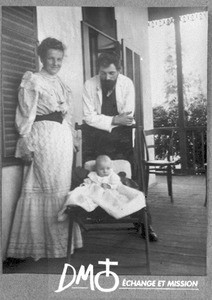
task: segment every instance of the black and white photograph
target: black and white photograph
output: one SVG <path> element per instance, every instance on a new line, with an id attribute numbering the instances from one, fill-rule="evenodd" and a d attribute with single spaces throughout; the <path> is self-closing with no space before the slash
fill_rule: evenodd
<path id="1" fill-rule="evenodd" d="M 50 5 L 45 3 L 36 5 L 1 5 L 1 183 L 2 193 L 1 210 L 2 230 L 1 239 L 2 293 L 4 299 L 211 299 L 208 284 L 211 272 L 208 268 L 210 241 L 209 230 L 211 222 L 209 217 L 210 197 L 210 144 L 209 123 L 210 96 L 209 50 L 210 34 L 209 9 L 206 4 L 169 6 L 125 4 L 92 5 L 92 1 L 82 5 Z"/>

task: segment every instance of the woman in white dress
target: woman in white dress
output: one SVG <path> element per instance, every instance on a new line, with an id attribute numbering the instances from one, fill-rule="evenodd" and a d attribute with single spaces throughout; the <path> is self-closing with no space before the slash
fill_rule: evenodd
<path id="1" fill-rule="evenodd" d="M 70 189 L 72 168 L 74 136 L 75 133 L 71 121 L 73 106 L 70 89 L 65 85 L 57 75 L 61 67 L 64 54 L 64 47 L 61 42 L 53 38 L 47 38 L 38 46 L 38 51 L 43 67 L 41 71 L 37 73 L 27 72 L 23 76 L 18 95 L 18 106 L 16 112 L 16 126 L 20 136 L 17 144 L 16 153 L 16 157 L 22 158 L 25 163 L 23 179 L 22 190 L 16 209 L 7 252 L 7 257 L 20 258 L 32 257 L 36 260 L 43 258 L 57 258 L 66 256 L 68 229 L 68 222 L 61 223 L 57 221 L 57 216 L 58 212 L 63 206 L 65 201 L 65 197 Z M 73 232 L 72 252 L 77 248 L 82 247 L 82 240 L 79 225 L 74 223 Z"/>

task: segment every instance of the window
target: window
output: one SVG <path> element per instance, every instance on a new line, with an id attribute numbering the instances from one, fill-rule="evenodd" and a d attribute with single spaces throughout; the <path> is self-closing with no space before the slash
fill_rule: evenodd
<path id="1" fill-rule="evenodd" d="M 120 55 L 120 45 L 116 38 L 116 22 L 114 12 L 114 8 L 102 7 L 83 7 L 82 10 L 83 15 L 82 30 L 83 51 L 84 67 L 84 79 L 86 80 L 91 77 L 97 74 L 97 66 L 96 62 L 99 55 L 104 52 L 115 52 Z"/>
<path id="2" fill-rule="evenodd" d="M 98 30 L 109 36 L 114 39 L 116 39 L 117 38 L 116 27 L 115 12 L 113 7 L 83 7 L 82 10 L 83 17 L 83 21 L 89 24 Z"/>
<path id="3" fill-rule="evenodd" d="M 98 70 L 97 69 L 97 59 L 100 54 L 104 52 L 115 52 L 120 55 L 120 45 L 118 41 L 105 35 L 104 33 L 100 32 L 88 24 L 84 22 L 82 22 L 82 27 L 83 49 L 84 71 L 84 79 L 86 80 L 91 77 L 97 74 Z"/>
<path id="4" fill-rule="evenodd" d="M 25 71 L 35 71 L 37 64 L 35 49 L 37 42 L 36 7 L 16 7 L 12 6 L 8 7 L 2 7 L 2 33 L 1 37 L 2 41 L 2 53 L 1 57 L 2 69 L 2 86 L 1 90 L 2 96 L 2 152 L 4 165 L 18 162 L 14 159 L 14 155 L 17 138 L 17 133 L 15 127 L 15 112 L 17 104 L 17 94 L 19 85 L 22 77 Z"/>

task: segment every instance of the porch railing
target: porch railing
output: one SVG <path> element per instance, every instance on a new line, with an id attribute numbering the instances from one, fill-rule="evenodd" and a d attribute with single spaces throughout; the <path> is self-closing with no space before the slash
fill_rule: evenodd
<path id="1" fill-rule="evenodd" d="M 200 173 L 205 171 L 204 165 L 207 161 L 207 128 L 204 126 L 192 126 L 194 127 L 189 126 L 184 129 L 186 136 L 186 153 L 182 152 L 180 148 L 180 127 L 166 127 L 156 128 L 159 134 L 155 136 L 155 141 L 156 145 L 155 154 L 158 158 L 163 158 L 164 148 L 161 152 L 161 137 L 160 132 L 165 129 L 174 131 L 173 146 L 173 156 L 177 157 L 183 161 L 183 155 L 186 155 L 186 159 L 184 159 L 187 163 L 186 168 L 177 170 L 177 171 L 185 173 Z M 166 144 L 168 145 L 168 141 L 164 141 L 164 136 L 163 139 L 163 149 Z M 168 140 L 168 135 L 167 138 Z"/>

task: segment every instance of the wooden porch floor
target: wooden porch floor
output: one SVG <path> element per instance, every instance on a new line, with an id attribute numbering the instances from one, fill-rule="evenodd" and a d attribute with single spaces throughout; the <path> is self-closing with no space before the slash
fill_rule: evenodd
<path id="1" fill-rule="evenodd" d="M 157 176 L 158 183 L 149 189 L 148 201 L 153 221 L 153 226 L 159 238 L 158 242 L 150 243 L 150 261 L 151 275 L 197 275 L 201 276 L 206 274 L 206 250 L 207 228 L 207 208 L 204 207 L 205 189 L 205 180 L 204 176 L 173 176 L 174 203 L 172 204 L 167 194 L 166 178 L 163 176 Z M 88 233 L 83 233 L 85 246 L 73 255 L 71 264 L 75 267 L 76 271 L 82 265 L 88 266 L 90 264 L 94 265 L 95 272 L 99 272 L 102 267 L 98 265 L 98 261 L 108 258 L 113 261 L 118 261 L 118 266 L 112 268 L 118 275 L 137 275 L 146 274 L 145 257 L 145 245 L 144 241 L 135 231 L 130 229 L 131 224 L 121 224 L 105 225 L 103 224 L 98 227 L 107 226 L 108 230 L 104 231 L 91 229 Z M 5 267 L 3 273 L 31 273 L 54 274 L 61 274 L 66 259 L 42 259 L 35 263 L 32 259 L 27 259 L 26 261 L 12 268 Z"/>

